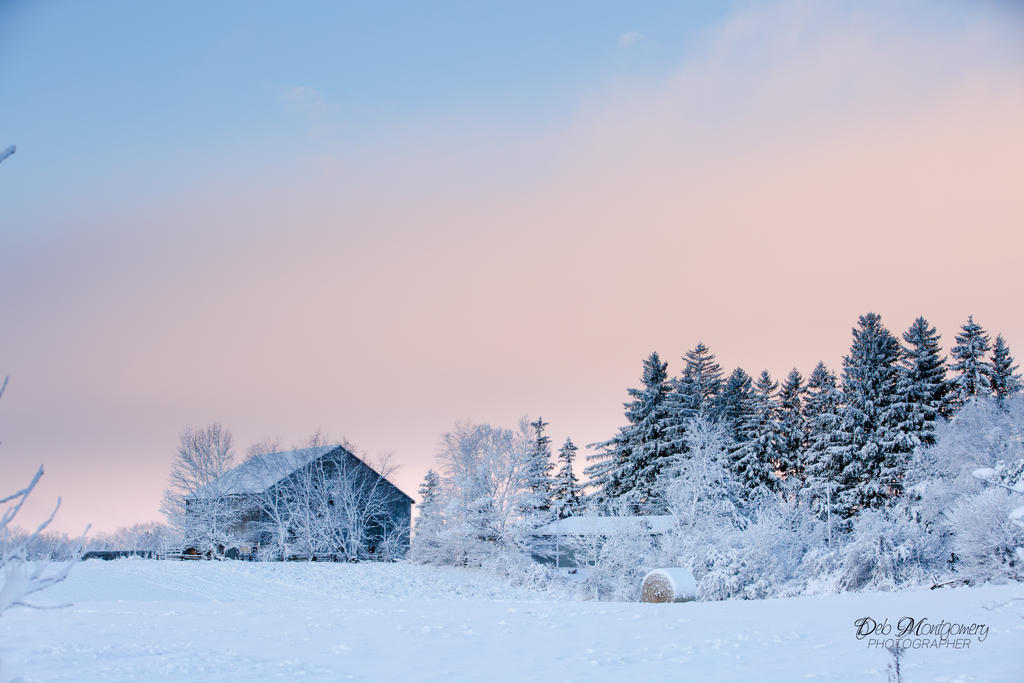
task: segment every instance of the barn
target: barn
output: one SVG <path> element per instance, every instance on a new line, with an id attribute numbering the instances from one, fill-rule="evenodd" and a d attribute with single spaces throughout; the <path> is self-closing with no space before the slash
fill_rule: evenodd
<path id="1" fill-rule="evenodd" d="M 216 478 L 185 499 L 186 551 L 201 555 L 243 556 L 248 558 L 329 560 L 394 559 L 405 555 L 409 547 L 412 498 L 344 446 L 331 445 L 258 455 Z"/>

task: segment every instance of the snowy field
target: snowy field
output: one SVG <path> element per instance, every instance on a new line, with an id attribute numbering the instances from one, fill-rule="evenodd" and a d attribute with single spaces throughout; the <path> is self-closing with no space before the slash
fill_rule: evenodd
<path id="1" fill-rule="evenodd" d="M 1024 594 L 1020 585 L 768 600 L 657 605 L 574 601 L 510 586 L 477 571 L 394 565 L 199 563 L 123 560 L 114 562 L 88 561 L 75 568 L 68 581 L 43 594 L 48 602 L 73 601 L 73 607 L 39 612 L 16 608 L 0 617 L 0 652 L 6 676 L 23 676 L 26 681 L 290 681 L 294 680 L 583 681 L 709 680 L 722 681 L 885 681 L 889 654 L 855 637 L 854 620 L 867 616 L 893 624 L 903 616 L 989 626 L 984 643 L 976 635 L 968 648 L 912 650 L 904 658 L 904 681 L 1024 681 L 1024 602 L 994 606 Z"/>

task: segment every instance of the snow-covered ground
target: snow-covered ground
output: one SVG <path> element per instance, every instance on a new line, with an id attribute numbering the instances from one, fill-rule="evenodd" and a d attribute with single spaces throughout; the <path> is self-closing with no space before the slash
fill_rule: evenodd
<path id="1" fill-rule="evenodd" d="M 904 681 L 1024 681 L 1024 601 L 994 606 L 1024 594 L 1022 585 L 748 601 L 656 605 L 623 603 L 577 602 L 509 585 L 477 571 L 394 564 L 260 564 L 123 560 L 112 562 L 88 561 L 75 568 L 68 581 L 40 596 L 47 602 L 74 601 L 73 607 L 50 611 L 11 610 L 0 617 L 0 653 L 7 676 L 20 675 L 27 681 L 290 681 L 294 680 L 585 681 L 706 680 L 725 681 L 885 681 L 890 654 L 856 637 L 855 620 L 865 616 L 895 624 L 902 617 L 988 626 L 986 639 L 974 636 L 968 647 L 910 650 L 903 660 Z"/>

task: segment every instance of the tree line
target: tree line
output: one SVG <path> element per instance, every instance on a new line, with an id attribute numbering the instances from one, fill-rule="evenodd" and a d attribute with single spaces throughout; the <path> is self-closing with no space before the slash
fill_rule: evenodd
<path id="1" fill-rule="evenodd" d="M 419 515 L 413 540 L 413 558 L 427 562 L 492 566 L 517 577 L 530 574 L 528 558 L 538 556 L 536 529 L 555 519 L 576 515 L 673 515 L 677 526 L 655 545 L 646 536 L 578 549 L 593 555 L 592 595 L 626 597 L 638 584 L 634 575 L 644 566 L 692 566 L 705 598 L 762 597 L 784 590 L 803 591 L 824 576 L 838 590 L 925 580 L 974 567 L 980 572 L 1019 577 L 1021 528 L 1008 522 L 1014 486 L 1024 490 L 1024 458 L 1019 441 L 1024 428 L 1021 378 L 1004 337 L 994 339 L 970 316 L 945 357 L 937 329 L 921 316 L 898 339 L 874 312 L 859 317 L 839 374 L 819 362 L 807 378 L 794 368 L 779 384 L 766 370 L 753 377 L 740 367 L 726 374 L 703 342 L 685 354 L 680 375 L 670 378 L 667 364 L 654 352 L 643 361 L 640 387 L 628 389 L 624 424 L 609 440 L 591 445 L 582 483 L 574 472 L 579 450 L 570 438 L 553 454 L 546 421 L 523 419 L 516 430 L 464 422 L 443 436 L 437 462 L 420 487 Z M 978 467 L 996 472 L 993 484 L 975 480 L 970 472 Z"/>
<path id="2" fill-rule="evenodd" d="M 878 507 L 901 493 L 909 455 L 917 448 L 934 445 L 937 425 L 950 419 L 973 397 L 991 395 L 1001 402 L 1021 389 L 1021 380 L 1005 339 L 999 334 L 992 344 L 988 333 L 970 317 L 961 328 L 950 351 L 951 361 L 942 354 L 938 332 L 924 317 L 917 318 L 899 340 L 883 325 L 880 315 L 870 313 L 860 316 L 839 376 L 820 361 L 806 379 L 795 367 L 779 384 L 765 369 L 755 378 L 739 367 L 726 376 L 710 350 L 703 342 L 685 354 L 681 376 L 669 378 L 666 365 L 655 352 L 643 361 L 642 386 L 628 391 L 632 400 L 625 404 L 627 422 L 613 438 L 597 445 L 586 470 L 594 501 L 628 501 L 639 513 L 664 510 L 659 483 L 689 457 L 685 430 L 692 419 L 701 418 L 721 426 L 727 437 L 727 466 L 742 485 L 740 503 L 759 488 L 799 498 L 819 512 L 828 511 L 847 519 L 860 509 Z"/>

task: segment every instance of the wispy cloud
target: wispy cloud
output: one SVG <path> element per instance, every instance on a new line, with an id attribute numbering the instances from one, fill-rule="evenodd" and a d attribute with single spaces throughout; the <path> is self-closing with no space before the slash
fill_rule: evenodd
<path id="1" fill-rule="evenodd" d="M 320 140 L 327 139 L 338 131 L 336 114 L 322 91 L 310 86 L 297 86 L 286 89 L 279 98 L 285 109 L 303 121 L 306 128 L 306 133 L 312 138 Z"/>
<path id="2" fill-rule="evenodd" d="M 323 94 L 320 90 L 309 86 L 297 86 L 285 90 L 281 96 L 281 100 L 287 110 L 305 115 L 318 117 L 326 114 L 328 107 Z"/>
<path id="3" fill-rule="evenodd" d="M 631 48 L 645 41 L 645 37 L 642 33 L 635 31 L 631 31 L 621 34 L 617 41 L 617 46 L 621 48 Z"/>

